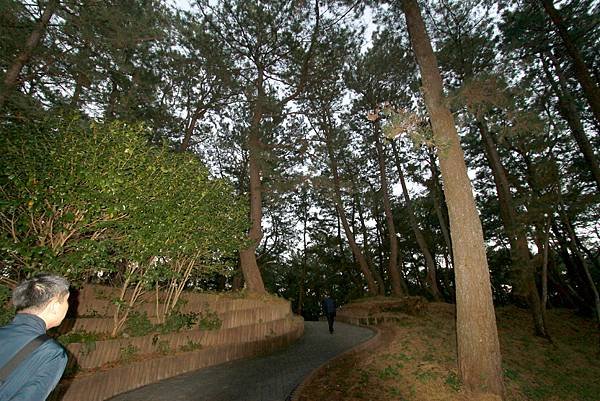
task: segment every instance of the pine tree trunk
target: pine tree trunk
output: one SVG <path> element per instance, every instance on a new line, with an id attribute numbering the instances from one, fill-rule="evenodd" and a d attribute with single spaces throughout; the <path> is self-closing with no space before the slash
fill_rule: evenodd
<path id="1" fill-rule="evenodd" d="M 193 134 L 194 130 L 199 119 L 202 118 L 206 111 L 206 108 L 199 107 L 194 110 L 190 119 L 186 126 L 183 140 L 179 147 L 179 152 L 185 152 L 189 148 Z"/>
<path id="2" fill-rule="evenodd" d="M 568 240 L 569 235 L 562 233 L 555 221 L 551 220 L 551 227 L 559 247 L 559 254 L 564 264 L 569 280 L 572 285 L 566 282 L 566 287 L 569 291 L 571 296 L 579 302 L 579 307 L 583 310 L 588 309 L 593 297 L 592 293 L 588 290 L 587 280 L 583 273 L 583 267 L 580 262 L 579 258 L 573 258 L 569 253 L 569 248 L 574 256 L 577 252 L 573 250 L 574 243 Z M 533 163 L 527 154 L 522 154 L 528 171 L 526 177 L 528 185 L 532 188 L 536 188 L 535 179 L 535 171 L 533 168 Z M 574 287 L 583 292 L 583 294 L 579 294 Z M 556 192 L 560 197 L 560 188 Z M 555 158 L 550 154 L 551 160 Z M 568 226 L 565 230 L 568 231 Z"/>
<path id="3" fill-rule="evenodd" d="M 76 82 L 75 88 L 69 104 L 70 106 L 71 107 L 75 109 L 79 107 L 79 101 L 83 87 L 83 86 L 79 79 L 77 79 Z"/>
<path id="4" fill-rule="evenodd" d="M 493 140 L 485 122 L 482 118 L 478 118 L 477 125 L 481 134 L 486 157 L 493 174 L 500 207 L 500 215 L 507 235 L 509 239 L 511 250 L 511 257 L 513 273 L 517 275 L 516 284 L 517 295 L 524 297 L 527 301 L 533 320 L 535 334 L 549 339 L 549 335 L 545 322 L 544 315 L 535 279 L 535 268 L 531 259 L 527 243 L 526 234 L 517 221 L 517 213 L 514 207 L 514 203 L 511 193 L 507 175 Z"/>
<path id="5" fill-rule="evenodd" d="M 110 120 L 115 118 L 117 102 L 119 95 L 119 91 L 117 83 L 115 81 L 114 77 L 111 77 L 110 81 L 111 83 L 111 91 L 109 95 L 107 107 L 105 113 L 105 118 Z"/>
<path id="6" fill-rule="evenodd" d="M 596 286 L 592 276 L 586 259 L 577 245 L 579 241 L 576 236 L 575 232 L 569 218 L 564 210 L 560 210 L 559 214 L 568 234 L 570 240 L 569 243 L 571 250 L 578 260 L 582 269 L 583 270 L 587 285 L 593 294 L 594 306 L 599 329 L 600 331 L 600 294 Z"/>
<path id="7" fill-rule="evenodd" d="M 362 205 L 358 196 L 355 196 L 353 206 L 356 206 L 356 210 L 358 213 L 358 217 L 363 238 L 363 247 L 362 251 L 364 256 L 377 284 L 378 288 L 378 294 L 384 295 L 386 291 L 385 290 L 385 282 L 382 276 L 379 272 L 379 270 L 375 267 L 367 244 L 369 244 L 369 239 L 368 232 L 364 216 L 364 210 Z M 351 227 L 352 232 L 356 232 L 354 225 Z"/>
<path id="8" fill-rule="evenodd" d="M 474 393 L 490 393 L 502 398 L 504 393 L 502 377 L 501 358 L 488 266 L 486 256 L 482 229 L 475 203 L 471 185 L 467 173 L 464 156 L 452 115 L 444 102 L 442 79 L 432 47 L 416 0 L 402 0 L 401 4 L 406 18 L 411 44 L 421 73 L 423 96 L 432 124 L 434 139 L 436 144 L 448 207 L 455 259 L 458 361 L 460 376 L 466 388 Z"/>
<path id="9" fill-rule="evenodd" d="M 563 299 L 567 301 L 562 304 L 572 308 L 581 308 L 582 305 L 586 305 L 586 301 L 580 296 L 566 280 L 563 274 L 559 270 L 556 265 L 556 258 L 553 252 L 549 252 L 548 259 L 549 281 L 552 282 L 554 288 L 561 294 Z"/>
<path id="10" fill-rule="evenodd" d="M 251 292 L 264 293 L 265 289 L 261 274 L 256 261 L 256 248 L 262 238 L 262 230 L 261 226 L 262 212 L 262 198 L 259 166 L 258 168 L 257 154 L 258 150 L 255 135 L 251 134 L 249 153 L 250 196 L 250 213 L 251 227 L 248 234 L 248 238 L 253 243 L 247 248 L 240 251 L 241 268 L 242 270 L 246 287 Z"/>
<path id="11" fill-rule="evenodd" d="M 377 286 L 370 270 L 366 259 L 355 240 L 354 236 L 351 230 L 343 208 L 340 187 L 340 180 L 337 166 L 337 162 L 334 155 L 331 136 L 327 127 L 323 127 L 324 134 L 333 177 L 334 191 L 334 200 L 336 209 L 345 233 L 353 254 L 358 262 L 360 270 L 361 270 L 367 282 L 368 293 L 375 296 L 378 292 Z"/>
<path id="12" fill-rule="evenodd" d="M 580 52 L 577 48 L 570 35 L 558 10 L 555 8 L 552 0 L 540 0 L 543 6 L 556 28 L 556 30 L 561 38 L 569 55 L 573 62 L 576 77 L 583 89 L 585 97 L 587 98 L 591 109 L 596 121 L 600 123 L 600 90 L 592 78 L 587 66 Z"/>
<path id="13" fill-rule="evenodd" d="M 398 261 L 397 263 L 401 277 L 401 282 L 402 288 L 404 293 L 408 295 L 409 293 L 408 285 L 406 280 L 406 276 L 404 268 L 404 260 L 402 255 L 399 251 L 398 256 Z"/>
<path id="14" fill-rule="evenodd" d="M 392 286 L 392 294 L 397 296 L 404 295 L 401 283 L 401 278 L 397 267 L 398 247 L 398 241 L 395 228 L 389 196 L 388 184 L 384 154 L 380 136 L 380 126 L 379 120 L 373 122 L 374 136 L 379 169 L 382 197 L 388 235 L 389 236 L 390 250 L 388 270 L 389 275 Z"/>
<path id="15" fill-rule="evenodd" d="M 41 17 L 26 42 L 23 50 L 17 57 L 13 63 L 8 69 L 3 81 L 3 86 L 0 93 L 0 109 L 3 108 L 10 94 L 17 85 L 19 75 L 26 63 L 28 63 L 35 49 L 38 45 L 45 31 L 50 20 L 59 5 L 59 0 L 51 0 L 48 3 Z"/>
<path id="16" fill-rule="evenodd" d="M 545 317 L 547 308 L 548 298 L 548 275 L 549 253 L 549 243 L 550 237 L 549 232 L 549 228 L 551 220 L 551 216 L 547 216 L 545 224 L 545 240 L 543 244 L 542 271 L 542 312 L 544 316 L 544 321 L 546 321 Z"/>
<path id="17" fill-rule="evenodd" d="M 591 304 L 593 297 L 586 283 L 586 278 L 582 275 L 583 268 L 580 264 L 578 259 L 574 259 L 571 255 L 572 252 L 573 254 L 572 245 L 567 237 L 559 228 L 558 224 L 553 221 L 552 224 L 552 230 L 557 241 L 559 248 L 558 252 L 566 270 L 566 275 L 568 279 L 568 283 L 566 284 L 574 298 L 580 302 L 579 306 L 581 310 L 589 309 L 589 305 Z M 568 252 L 571 248 L 571 253 Z"/>
<path id="18" fill-rule="evenodd" d="M 429 284 L 429 291 L 435 301 L 441 301 L 443 298 L 438 288 L 437 277 L 434 259 L 430 251 L 428 244 L 417 223 L 413 208 L 411 199 L 406 184 L 402 166 L 397 149 L 394 143 L 392 141 L 392 145 L 396 166 L 398 172 L 410 224 L 416 239 L 417 243 L 423 254 L 426 262 L 427 270 L 427 280 Z"/>
<path id="19" fill-rule="evenodd" d="M 363 285 L 362 281 L 357 278 L 354 273 L 355 271 L 350 268 L 344 261 L 345 260 L 343 242 L 341 232 L 341 223 L 339 215 L 337 215 L 337 208 L 336 210 L 337 232 L 337 236 L 340 255 L 340 259 L 342 263 L 344 269 L 354 284 L 357 288 L 362 289 Z M 353 261 L 355 263 L 354 258 Z"/>
<path id="20" fill-rule="evenodd" d="M 259 159 L 261 145 L 259 134 L 263 111 L 261 102 L 263 98 L 263 77 L 262 72 L 259 72 L 259 77 L 257 81 L 258 96 L 255 100 L 251 125 L 249 135 L 248 148 L 249 170 L 249 177 L 250 215 L 251 227 L 248 234 L 248 239 L 252 242 L 249 247 L 240 251 L 240 261 L 246 287 L 250 292 L 259 293 L 265 293 L 264 283 L 256 259 L 256 249 L 263 236 L 261 224 L 262 220 L 262 200 L 261 175 Z"/>
<path id="21" fill-rule="evenodd" d="M 583 155 L 586 162 L 586 166 L 589 167 L 598 188 L 600 191 L 600 166 L 591 144 L 586 135 L 584 127 L 581 121 L 581 117 L 576 107 L 575 102 L 569 91 L 566 81 L 557 63 L 554 63 L 555 67 L 555 73 L 558 77 L 558 86 L 555 81 L 553 75 L 550 70 L 546 59 L 542 55 L 541 58 L 546 77 L 558 99 L 558 110 L 560 114 L 567 123 L 574 139 Z"/>
<path id="22" fill-rule="evenodd" d="M 307 265 L 307 231 L 308 211 L 308 207 L 305 201 L 305 194 L 303 191 L 303 203 L 304 207 L 302 211 L 303 213 L 302 217 L 303 227 L 303 247 L 302 264 L 302 268 L 300 278 L 298 285 L 298 301 L 296 313 L 299 315 L 302 315 L 305 291 L 304 284 L 306 279 Z"/>

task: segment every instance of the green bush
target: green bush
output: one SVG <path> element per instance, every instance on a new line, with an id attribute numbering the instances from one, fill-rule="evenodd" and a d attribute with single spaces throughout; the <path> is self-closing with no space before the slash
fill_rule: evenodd
<path id="1" fill-rule="evenodd" d="M 98 341 L 100 338 L 100 334 L 93 332 L 88 332 L 84 330 L 80 331 L 75 331 L 64 334 L 58 337 L 58 340 L 61 344 L 65 345 L 73 343 L 92 343 Z"/>
<path id="2" fill-rule="evenodd" d="M 135 312 L 131 312 L 128 317 L 123 332 L 129 336 L 135 337 L 142 336 L 152 333 L 154 331 L 155 327 L 150 321 L 146 313 Z"/>
<path id="3" fill-rule="evenodd" d="M 179 332 L 180 330 L 191 329 L 198 321 L 198 314 L 191 312 L 186 314 L 176 311 L 167 316 L 164 323 L 158 326 L 158 331 L 164 334 L 172 332 Z"/>
<path id="4" fill-rule="evenodd" d="M 117 270 L 134 263 L 140 266 L 127 277 L 130 283 L 142 282 L 148 288 L 180 273 L 174 267 L 179 260 L 193 260 L 196 268 L 205 273 L 224 269 L 224 264 L 244 243 L 248 225 L 245 201 L 235 196 L 230 182 L 210 177 L 208 169 L 193 154 L 173 152 L 167 143 L 157 146 L 148 144 L 151 133 L 142 127 L 117 122 L 102 124 L 75 119 L 58 118 L 30 125 L 5 123 L 0 128 L 0 221 L 0 259 L 10 276 L 43 270 L 56 272 L 76 281 Z"/>
<path id="5" fill-rule="evenodd" d="M 222 324 L 221 320 L 216 312 L 209 310 L 207 310 L 199 313 L 199 322 L 198 324 L 200 329 L 207 330 L 217 330 L 221 328 Z"/>
<path id="6" fill-rule="evenodd" d="M 57 339 L 61 344 L 65 346 L 72 343 L 78 343 L 82 344 L 82 351 L 84 354 L 88 354 L 96 349 L 96 343 L 100 338 L 100 334 L 93 332 L 88 332 L 83 330 L 81 331 L 75 331 L 64 334 L 58 337 Z"/>

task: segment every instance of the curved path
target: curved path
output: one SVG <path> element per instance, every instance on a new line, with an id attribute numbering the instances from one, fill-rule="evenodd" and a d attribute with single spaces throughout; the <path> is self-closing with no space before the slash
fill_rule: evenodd
<path id="1" fill-rule="evenodd" d="M 326 322 L 305 322 L 305 331 L 303 336 L 288 348 L 269 355 L 230 362 L 188 373 L 145 386 L 135 390 L 115 396 L 111 401 L 174 401 L 178 400 L 195 401 L 284 401 L 309 373 L 333 357 L 371 338 L 375 334 L 371 330 L 342 323 L 336 321 L 334 334 L 329 334 Z"/>

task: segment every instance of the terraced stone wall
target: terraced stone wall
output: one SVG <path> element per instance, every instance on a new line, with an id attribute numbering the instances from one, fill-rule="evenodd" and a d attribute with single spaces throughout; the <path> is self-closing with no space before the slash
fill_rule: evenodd
<path id="1" fill-rule="evenodd" d="M 190 330 L 164 334 L 155 333 L 139 337 L 121 337 L 88 343 L 72 343 L 67 346 L 71 358 L 70 365 L 76 365 L 81 369 L 72 378 L 62 380 L 51 399 L 66 401 L 99 401 L 153 382 L 194 370 L 233 360 L 272 352 L 288 345 L 300 337 L 304 331 L 303 319 L 292 314 L 289 302 L 272 297 L 258 298 L 238 298 L 220 294 L 204 294 L 191 293 L 183 295 L 185 300 L 181 308 L 182 313 L 210 311 L 217 314 L 222 323 L 218 330 L 206 330 L 196 327 Z M 63 332 L 84 331 L 108 334 L 112 328 L 113 320 L 109 315 L 115 307 L 110 299 L 116 295 L 116 290 L 98 286 L 89 286 L 81 290 L 77 297 L 77 316 L 65 322 L 59 330 Z M 150 319 L 156 321 L 156 305 L 152 294 L 147 294 L 137 311 L 146 312 Z"/>

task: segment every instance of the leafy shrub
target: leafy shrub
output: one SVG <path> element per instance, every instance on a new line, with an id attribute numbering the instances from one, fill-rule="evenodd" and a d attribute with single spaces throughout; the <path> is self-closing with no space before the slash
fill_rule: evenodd
<path id="1" fill-rule="evenodd" d="M 65 345 L 73 343 L 89 343 L 98 341 L 100 337 L 99 333 L 93 332 L 88 332 L 84 330 L 79 331 L 75 331 L 64 334 L 58 337 L 58 341 L 62 344 Z"/>
<path id="2" fill-rule="evenodd" d="M 135 312 L 131 312 L 125 324 L 124 333 L 130 336 L 134 337 L 143 336 L 148 334 L 154 331 L 155 327 L 150 321 L 146 313 Z"/>
<path id="3" fill-rule="evenodd" d="M 11 274 L 35 272 L 42 270 L 56 272 L 76 281 L 98 274 L 114 271 L 121 266 L 136 264 L 139 268 L 125 275 L 129 285 L 141 282 L 148 288 L 164 279 L 164 266 L 173 271 L 179 260 L 191 260 L 195 267 L 207 272 L 224 270 L 227 258 L 243 245 L 248 224 L 245 200 L 236 197 L 229 182 L 210 177 L 208 169 L 193 155 L 172 152 L 167 143 L 151 147 L 148 139 L 152 135 L 145 128 L 117 122 L 101 124 L 60 117 L 31 125 L 6 123 L 0 127 L 0 192 L 2 196 L 0 207 L 0 258 Z"/>
<path id="4" fill-rule="evenodd" d="M 199 317 L 199 328 L 205 330 L 217 330 L 221 328 L 222 322 L 217 313 L 211 310 L 200 312 Z"/>
<path id="5" fill-rule="evenodd" d="M 96 342 L 100 339 L 100 335 L 98 333 L 81 330 L 82 331 L 75 331 L 64 334 L 58 337 L 58 341 L 65 346 L 72 343 L 78 343 L 82 344 L 82 351 L 84 354 L 88 354 L 96 349 Z"/>
<path id="6" fill-rule="evenodd" d="M 185 314 L 177 311 L 170 314 L 166 319 L 164 323 L 158 326 L 158 329 L 161 333 L 178 332 L 183 329 L 191 329 L 198 321 L 199 314 L 191 312 Z"/>

